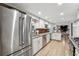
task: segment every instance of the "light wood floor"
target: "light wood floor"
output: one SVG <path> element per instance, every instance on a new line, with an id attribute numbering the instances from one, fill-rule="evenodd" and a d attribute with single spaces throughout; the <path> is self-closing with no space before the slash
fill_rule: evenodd
<path id="1" fill-rule="evenodd" d="M 60 41 L 53 40 L 44 48 L 39 52 L 35 55 L 37 56 L 71 56 L 72 54 L 71 55 L 72 51 L 71 53 L 68 42 L 68 39 L 64 39 Z"/>

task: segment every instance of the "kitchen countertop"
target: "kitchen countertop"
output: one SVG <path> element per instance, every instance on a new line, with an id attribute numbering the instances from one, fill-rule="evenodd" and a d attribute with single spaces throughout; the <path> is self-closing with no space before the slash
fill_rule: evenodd
<path id="1" fill-rule="evenodd" d="M 36 38 L 40 37 L 44 35 L 50 34 L 52 33 L 48 32 L 46 33 L 38 34 L 34 34 L 33 33 L 32 38 Z"/>
<path id="2" fill-rule="evenodd" d="M 44 35 L 55 33 L 62 33 L 60 32 L 48 32 L 46 33 L 38 34 L 34 34 L 33 33 L 32 38 L 36 38 L 40 37 Z"/>

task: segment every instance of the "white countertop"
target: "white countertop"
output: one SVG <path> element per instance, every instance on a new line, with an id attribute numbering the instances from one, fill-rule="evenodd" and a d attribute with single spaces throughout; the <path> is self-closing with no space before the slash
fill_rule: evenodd
<path id="1" fill-rule="evenodd" d="M 50 34 L 50 32 L 46 32 L 48 33 L 37 34 L 33 35 L 32 38 L 36 38 L 40 37 L 44 35 Z"/>
<path id="2" fill-rule="evenodd" d="M 48 32 L 46 33 L 38 34 L 34 34 L 33 33 L 32 38 L 36 38 L 40 37 L 44 35 L 56 33 L 62 33 L 60 32 L 54 32 L 50 33 L 52 32 Z"/>

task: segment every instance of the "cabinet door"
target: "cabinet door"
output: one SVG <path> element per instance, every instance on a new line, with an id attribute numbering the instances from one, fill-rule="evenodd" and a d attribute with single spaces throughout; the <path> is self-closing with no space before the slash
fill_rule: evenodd
<path id="1" fill-rule="evenodd" d="M 51 34 L 51 38 L 52 40 L 55 39 L 55 34 L 53 34 L 55 33 Z"/>
<path id="2" fill-rule="evenodd" d="M 79 56 L 79 52 L 76 48 L 75 51 L 75 56 Z"/>
<path id="3" fill-rule="evenodd" d="M 47 37 L 47 44 L 50 40 L 50 34 L 49 34 L 45 37 Z"/>
<path id="4" fill-rule="evenodd" d="M 38 38 L 34 38 L 36 39 L 33 39 L 32 44 L 33 50 L 33 54 L 35 54 L 39 49 Z"/>
<path id="5" fill-rule="evenodd" d="M 42 48 L 42 37 L 40 37 L 38 38 L 39 50 Z"/>
<path id="6" fill-rule="evenodd" d="M 61 33 L 53 33 L 51 36 L 51 38 L 57 40 L 61 40 Z"/>
<path id="7" fill-rule="evenodd" d="M 56 40 L 61 40 L 61 33 L 56 33 L 55 36 Z"/>
<path id="8" fill-rule="evenodd" d="M 78 33 L 79 29 L 79 25 L 75 26 L 73 26 L 73 37 L 79 37 L 79 31 Z"/>

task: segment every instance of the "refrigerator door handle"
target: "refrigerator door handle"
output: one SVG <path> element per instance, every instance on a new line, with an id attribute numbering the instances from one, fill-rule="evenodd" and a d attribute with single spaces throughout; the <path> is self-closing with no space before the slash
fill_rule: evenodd
<path id="1" fill-rule="evenodd" d="M 19 45 L 22 46 L 22 42 L 23 36 L 23 22 L 21 17 L 19 17 Z"/>
<path id="2" fill-rule="evenodd" d="M 25 38 L 25 33 L 24 35 L 25 27 L 24 29 L 25 23 L 24 22 L 24 18 L 22 18 L 23 24 L 22 22 L 23 26 L 23 28 L 22 35 L 23 33 L 22 37 L 23 35 L 22 43 L 24 46 L 25 42 L 24 44 Z"/>

